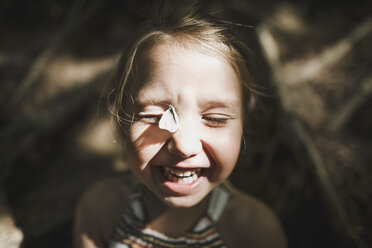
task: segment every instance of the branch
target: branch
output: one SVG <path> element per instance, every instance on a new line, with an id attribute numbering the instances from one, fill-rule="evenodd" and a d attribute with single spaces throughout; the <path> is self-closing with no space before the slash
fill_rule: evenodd
<path id="1" fill-rule="evenodd" d="M 64 101 L 53 108 L 51 106 L 48 117 L 36 122 L 29 123 L 25 122 L 20 123 L 11 123 L 0 131 L 1 144 L 0 155 L 0 183 L 6 177 L 8 172 L 11 168 L 11 166 L 15 159 L 19 157 L 37 142 L 42 135 L 49 130 L 51 130 L 61 123 L 66 117 L 77 111 L 79 107 L 86 103 L 95 92 L 99 92 L 111 73 L 110 69 L 99 75 L 90 82 L 76 89 L 72 92 L 65 96 Z"/>
<path id="2" fill-rule="evenodd" d="M 79 10 L 84 4 L 88 0 L 75 0 L 71 8 L 71 9 L 63 23 L 61 28 L 51 39 L 50 43 L 39 55 L 34 61 L 26 75 L 20 83 L 18 87 L 12 100 L 15 107 L 19 104 L 40 75 L 42 73 L 48 62 L 53 56 L 56 53 L 57 49 L 62 43 L 67 35 L 79 24 L 80 25 L 86 21 L 93 13 L 93 9 L 98 7 L 97 4 L 93 5 L 94 8 L 88 9 L 91 11 L 86 11 L 85 15 L 79 14 Z"/>
<path id="3" fill-rule="evenodd" d="M 346 123 L 352 116 L 353 113 L 369 98 L 372 93 L 372 74 L 371 74 L 358 85 L 355 92 L 351 95 L 347 101 L 335 114 L 333 120 L 330 125 L 331 129 L 335 131 L 339 131 Z"/>
<path id="4" fill-rule="evenodd" d="M 356 43 L 365 37 L 372 32 L 372 16 L 370 16 L 362 23 L 355 29 L 344 38 L 336 43 L 330 46 L 325 48 L 322 52 L 300 65 L 298 61 L 290 63 L 286 66 L 286 73 L 288 76 L 285 82 L 296 84 L 303 83 L 310 79 L 315 75 L 319 74 L 321 71 L 326 69 L 337 62 L 351 50 Z"/>
<path id="5" fill-rule="evenodd" d="M 272 35 L 268 26 L 264 24 L 258 29 L 258 36 L 263 52 L 272 72 L 273 81 L 278 91 L 278 97 L 283 110 L 287 113 L 288 121 L 293 128 L 296 135 L 300 140 L 304 146 L 314 166 L 315 172 L 327 196 L 329 197 L 331 206 L 335 209 L 340 220 L 349 235 L 360 248 L 365 248 L 367 247 L 358 235 L 357 231 L 353 229 L 349 222 L 347 213 L 336 191 L 330 182 L 330 178 L 325 168 L 323 160 L 311 136 L 299 120 L 295 117 L 293 109 L 287 97 L 287 90 L 285 84 L 287 78 L 282 70 L 283 68 L 279 60 L 280 56 L 278 47 L 273 36 Z"/>

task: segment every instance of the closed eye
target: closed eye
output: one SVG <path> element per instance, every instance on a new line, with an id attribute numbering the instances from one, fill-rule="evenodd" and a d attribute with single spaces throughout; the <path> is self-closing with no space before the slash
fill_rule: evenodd
<path id="1" fill-rule="evenodd" d="M 137 115 L 139 120 L 149 124 L 158 124 L 162 116 L 163 115 L 144 114 L 140 113 Z"/>
<path id="2" fill-rule="evenodd" d="M 212 127 L 222 127 L 226 125 L 228 121 L 228 120 L 232 119 L 230 117 L 223 115 L 206 115 L 208 116 L 203 116 L 202 118 L 206 125 Z"/>

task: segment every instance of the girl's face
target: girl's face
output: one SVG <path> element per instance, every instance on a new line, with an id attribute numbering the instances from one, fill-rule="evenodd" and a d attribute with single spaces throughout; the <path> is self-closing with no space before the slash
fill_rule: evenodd
<path id="1" fill-rule="evenodd" d="M 233 169 L 239 155 L 242 133 L 242 98 L 240 81 L 232 66 L 228 62 L 217 55 L 207 55 L 198 51 L 167 44 L 160 44 L 149 50 L 145 59 L 147 73 L 147 77 L 135 96 L 135 105 L 136 117 L 130 128 L 129 152 L 132 156 L 131 167 L 133 172 L 140 181 L 160 199 L 169 206 L 180 207 L 191 207 L 199 202 L 215 187 L 229 176 Z M 158 128 L 159 120 L 170 104 L 174 106 L 179 118 L 179 129 L 174 133 Z"/>

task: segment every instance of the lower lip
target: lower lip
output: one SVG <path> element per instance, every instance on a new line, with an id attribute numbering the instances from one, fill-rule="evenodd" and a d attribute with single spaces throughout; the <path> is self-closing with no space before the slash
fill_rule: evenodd
<path id="1" fill-rule="evenodd" d="M 199 189 L 199 187 L 205 179 L 205 177 L 201 175 L 197 179 L 192 182 L 188 184 L 181 183 L 170 181 L 160 172 L 161 176 L 163 179 L 163 186 L 169 191 L 180 195 L 184 195 L 191 194 L 195 192 Z"/>

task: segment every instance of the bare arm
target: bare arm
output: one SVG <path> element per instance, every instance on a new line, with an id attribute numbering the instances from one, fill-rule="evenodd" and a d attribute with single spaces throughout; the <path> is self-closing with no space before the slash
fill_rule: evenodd
<path id="1" fill-rule="evenodd" d="M 126 191 L 126 178 L 120 177 L 106 180 L 99 183 L 90 188 L 82 197 L 80 200 L 76 210 L 74 228 L 74 244 L 76 248 L 97 248 L 106 247 L 110 240 L 111 236 L 119 217 L 123 212 L 125 207 Z"/>
<path id="2" fill-rule="evenodd" d="M 257 219 L 252 221 L 255 226 L 252 232 L 255 236 L 255 245 L 252 247 L 263 248 L 287 248 L 287 242 L 285 234 L 283 229 L 278 219 L 274 213 L 269 209 L 264 204 L 257 214 Z"/>
<path id="3" fill-rule="evenodd" d="M 88 210 L 86 206 L 86 201 L 84 198 L 79 204 L 77 208 L 74 226 L 74 247 L 79 248 L 93 248 L 104 247 L 101 245 L 97 243 L 99 243 L 97 239 L 98 234 L 95 234 L 94 227 L 95 226 L 89 219 L 89 208 Z"/>
<path id="4" fill-rule="evenodd" d="M 233 189 L 229 202 L 218 224 L 221 235 L 228 247 L 242 247 L 269 248 L 287 248 L 287 243 L 285 233 L 278 219 L 271 209 L 270 209 L 262 202 L 252 197 Z"/>

